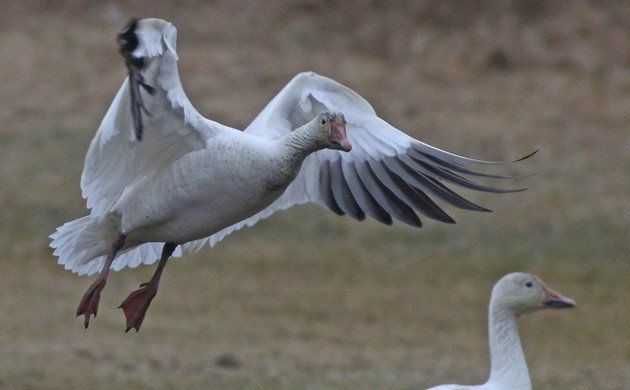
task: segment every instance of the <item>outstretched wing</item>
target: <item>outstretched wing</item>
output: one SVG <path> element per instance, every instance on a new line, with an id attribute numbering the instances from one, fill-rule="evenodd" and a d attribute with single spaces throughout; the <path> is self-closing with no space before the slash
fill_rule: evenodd
<path id="1" fill-rule="evenodd" d="M 235 130 L 204 118 L 192 105 L 183 91 L 177 68 L 176 29 L 172 24 L 158 19 L 142 19 L 132 23 L 125 32 L 128 55 L 127 61 L 136 59 L 135 77 L 140 77 L 145 87 L 130 89 L 130 78 L 132 85 L 136 80 L 130 67 L 130 75 L 124 82 L 113 101 L 89 147 L 81 180 L 82 193 L 93 216 L 103 216 L 112 208 L 124 190 L 188 153 L 205 148 L 207 139 L 221 132 Z M 137 135 L 137 119 L 144 130 L 144 138 Z M 140 110 L 137 102 L 143 103 L 145 111 Z M 132 98 L 130 90 L 139 95 Z M 132 99 L 136 104 L 132 112 Z"/>
<path id="2" fill-rule="evenodd" d="M 500 193 L 520 191 L 524 189 L 501 189 L 477 183 L 465 176 L 478 176 L 505 179 L 510 177 L 480 172 L 472 167 L 507 163 L 478 160 L 443 151 L 412 138 L 379 118 L 369 103 L 352 90 L 330 79 L 308 71 L 298 75 L 285 86 L 244 131 L 263 137 L 277 139 L 308 122 L 324 109 L 343 113 L 346 120 L 346 134 L 353 148 L 349 153 L 327 149 L 316 152 L 306 158 L 297 177 L 278 200 L 254 216 L 229 227 L 207 238 L 189 243 L 184 249 L 195 250 L 207 243 L 213 245 L 227 235 L 244 226 L 249 226 L 281 209 L 309 202 L 317 203 L 340 215 L 348 215 L 361 221 L 368 216 L 389 225 L 395 218 L 416 227 L 423 225 L 417 213 L 445 223 L 455 222 L 433 199 L 438 199 L 458 208 L 477 211 L 490 211 L 463 198 L 444 183 L 450 183 L 474 190 Z"/>

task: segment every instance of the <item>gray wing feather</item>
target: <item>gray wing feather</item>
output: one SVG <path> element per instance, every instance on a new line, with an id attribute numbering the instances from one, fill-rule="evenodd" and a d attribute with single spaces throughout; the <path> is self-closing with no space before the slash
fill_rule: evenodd
<path id="1" fill-rule="evenodd" d="M 406 204 L 393 194 L 392 190 L 383 184 L 374 173 L 367 162 L 357 163 L 357 172 L 364 185 L 373 197 L 379 204 L 384 209 L 391 215 L 400 220 L 410 225 L 417 227 L 422 226 L 422 223 L 411 207 Z"/>
<path id="2" fill-rule="evenodd" d="M 333 194 L 337 204 L 344 212 L 346 214 L 358 220 L 365 220 L 365 213 L 358 205 L 352 193 L 344 176 L 341 166 L 341 160 L 339 159 L 329 163 L 330 181 Z"/>

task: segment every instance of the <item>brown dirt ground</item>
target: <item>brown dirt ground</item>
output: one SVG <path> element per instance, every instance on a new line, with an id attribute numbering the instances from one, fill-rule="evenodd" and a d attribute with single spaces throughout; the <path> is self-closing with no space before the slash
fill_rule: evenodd
<path id="1" fill-rule="evenodd" d="M 0 121 L 0 246 L 0 388 L 124 387 L 129 388 L 421 388 L 441 383 L 479 383 L 487 376 L 486 307 L 490 287 L 502 274 L 517 270 L 533 272 L 580 304 L 574 311 L 540 313 L 521 319 L 521 333 L 535 389 L 627 389 L 630 383 L 630 239 L 630 179 L 630 3 L 621 1 L 468 1 L 275 1 L 255 2 L 239 1 L 171 2 L 5 1 L 0 12 Z M 510 159 L 539 148 L 537 157 L 518 166 L 517 172 L 542 172 L 519 183 L 531 188 L 527 192 L 503 196 L 467 193 L 472 199 L 495 210 L 491 215 L 449 210 L 459 223 L 452 227 L 429 222 L 420 231 L 397 224 L 390 227 L 338 217 L 313 206 L 295 208 L 233 235 L 217 246 L 170 264 L 141 332 L 124 335 L 119 302 L 152 272 L 152 266 L 113 274 L 103 295 L 99 314 L 87 332 L 72 314 L 90 279 L 76 277 L 55 264 L 46 239 L 56 226 L 86 213 L 78 185 L 86 148 L 125 73 L 113 39 L 130 16 L 167 18 L 178 27 L 181 77 L 190 99 L 204 115 L 242 129 L 295 73 L 310 69 L 344 83 L 363 95 L 387 121 L 424 141 L 458 153 L 489 159 Z"/>

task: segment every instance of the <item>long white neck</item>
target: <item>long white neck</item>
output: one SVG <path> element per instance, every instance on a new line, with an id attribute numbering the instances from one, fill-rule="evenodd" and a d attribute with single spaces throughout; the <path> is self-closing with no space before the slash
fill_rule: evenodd
<path id="1" fill-rule="evenodd" d="M 323 148 L 320 138 L 319 129 L 317 121 L 313 120 L 287 134 L 281 141 L 282 145 L 289 149 L 289 154 L 293 158 L 299 160 L 300 162 L 310 154 Z"/>
<path id="2" fill-rule="evenodd" d="M 491 371 L 488 384 L 499 385 L 503 388 L 517 390 L 531 390 L 531 383 L 525 359 L 518 334 L 517 317 L 512 311 L 506 308 L 498 307 L 491 301 L 489 313 L 489 339 L 491 362 Z"/>

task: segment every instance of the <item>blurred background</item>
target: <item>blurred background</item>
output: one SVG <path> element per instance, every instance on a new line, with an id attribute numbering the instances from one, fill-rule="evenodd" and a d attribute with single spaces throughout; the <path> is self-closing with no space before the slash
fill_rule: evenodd
<path id="1" fill-rule="evenodd" d="M 511 271 L 530 271 L 579 303 L 574 311 L 536 313 L 520 319 L 521 335 L 535 389 L 627 389 L 630 384 L 630 199 L 630 3 L 625 1 L 264 1 L 177 1 L 4 1 L 0 15 L 0 162 L 0 388 L 120 387 L 135 388 L 310 388 L 415 389 L 443 383 L 483 383 L 488 373 L 486 309 L 491 287 L 498 278 Z M 215 247 L 170 263 L 140 333 L 125 334 L 120 302 L 152 274 L 154 266 L 112 273 L 101 299 L 99 314 L 87 331 L 73 314 L 91 278 L 75 276 L 56 264 L 46 238 L 60 224 L 87 214 L 78 184 L 87 147 L 126 73 L 114 37 L 131 16 L 165 18 L 177 26 L 180 75 L 189 98 L 204 116 L 243 129 L 295 73 L 310 69 L 348 85 L 371 102 L 381 117 L 418 139 L 449 151 L 485 159 L 513 159 L 540 148 L 536 156 L 510 169 L 512 173 L 541 173 L 513 183 L 529 187 L 527 192 L 503 195 L 461 192 L 494 213 L 474 213 L 446 208 L 459 223 L 451 226 L 425 220 L 423 229 L 350 220 L 314 206 L 296 207 L 232 235 Z"/>

